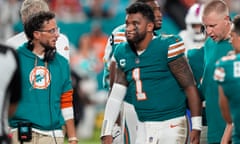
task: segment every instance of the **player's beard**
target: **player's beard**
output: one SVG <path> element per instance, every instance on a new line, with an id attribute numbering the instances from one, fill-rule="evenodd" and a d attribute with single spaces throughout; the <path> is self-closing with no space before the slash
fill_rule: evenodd
<path id="1" fill-rule="evenodd" d="M 56 49 L 56 46 L 51 46 L 47 44 L 45 44 L 41 42 L 40 43 L 40 44 L 43 48 L 44 46 L 45 52 L 49 50 Z"/>
<path id="2" fill-rule="evenodd" d="M 131 39 L 127 39 L 128 42 L 131 47 L 136 51 L 137 49 L 136 48 L 137 43 L 138 44 L 145 39 L 147 32 L 145 31 L 141 33 L 138 33 L 140 32 L 136 30 L 135 36 Z"/>

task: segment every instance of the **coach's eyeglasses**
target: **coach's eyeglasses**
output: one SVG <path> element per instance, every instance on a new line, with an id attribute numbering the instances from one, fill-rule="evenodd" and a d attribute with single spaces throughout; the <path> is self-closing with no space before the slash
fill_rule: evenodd
<path id="1" fill-rule="evenodd" d="M 60 32 L 60 28 L 58 27 L 54 28 L 53 28 L 49 30 L 37 30 L 40 32 L 46 32 L 50 34 L 59 34 Z"/>

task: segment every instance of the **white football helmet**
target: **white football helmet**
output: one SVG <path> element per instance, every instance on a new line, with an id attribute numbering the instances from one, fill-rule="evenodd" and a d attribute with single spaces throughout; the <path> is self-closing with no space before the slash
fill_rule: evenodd
<path id="1" fill-rule="evenodd" d="M 202 25 L 202 17 L 203 13 L 204 5 L 199 3 L 196 3 L 190 7 L 187 14 L 185 18 L 186 28 L 187 33 L 189 34 L 192 39 L 193 37 L 193 41 L 196 42 L 200 42 L 202 43 L 205 39 L 205 35 L 202 33 L 201 28 L 201 27 L 195 25 Z"/>
<path id="2" fill-rule="evenodd" d="M 185 19 L 186 24 L 201 24 L 202 22 L 202 18 L 203 8 L 204 8 L 203 4 L 195 3 L 197 4 L 195 4 L 190 7 L 186 16 Z"/>

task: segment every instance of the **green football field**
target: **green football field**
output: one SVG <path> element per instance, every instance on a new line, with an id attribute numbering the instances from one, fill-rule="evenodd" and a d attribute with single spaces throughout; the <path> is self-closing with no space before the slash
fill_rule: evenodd
<path id="1" fill-rule="evenodd" d="M 102 112 L 98 112 L 97 117 L 96 115 L 95 127 L 93 135 L 91 139 L 82 140 L 80 137 L 78 144 L 101 144 L 100 137 L 99 138 L 100 134 L 101 128 L 103 116 L 103 112 L 101 111 Z M 69 144 L 67 142 L 67 138 L 65 141 L 65 144 Z"/>

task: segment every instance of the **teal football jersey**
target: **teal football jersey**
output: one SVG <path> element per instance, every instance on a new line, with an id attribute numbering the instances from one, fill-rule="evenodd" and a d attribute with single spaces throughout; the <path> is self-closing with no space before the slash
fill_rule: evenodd
<path id="1" fill-rule="evenodd" d="M 103 82 L 103 86 L 108 89 L 109 89 L 109 78 L 108 80 L 109 74 L 109 69 L 111 60 L 114 52 L 116 48 L 120 43 L 125 42 L 126 42 L 125 32 L 126 26 L 127 25 L 123 24 L 114 29 L 111 35 L 108 40 L 108 42 L 105 49 L 104 60 L 104 67 Z M 129 96 L 127 97 L 123 100 L 131 104 L 131 97 Z M 160 36 L 160 31 L 158 30 L 154 33 Z"/>
<path id="2" fill-rule="evenodd" d="M 167 36 L 155 37 L 149 44 L 143 53 L 139 55 L 131 49 L 128 43 L 122 43 L 117 46 L 114 55 L 116 61 L 120 69 L 125 72 L 128 83 L 128 88 L 127 92 L 126 97 L 131 96 L 133 105 L 134 105 L 139 119 L 141 121 L 161 121 L 185 115 L 186 109 L 186 96 L 182 88 L 181 88 L 171 72 L 169 68 L 168 63 L 184 55 L 184 45 L 180 37 L 172 36 Z"/>
<path id="3" fill-rule="evenodd" d="M 213 78 L 215 67 L 216 62 L 222 57 L 227 55 L 229 51 L 233 49 L 228 39 L 222 41 L 216 42 L 214 41 L 210 38 L 208 38 L 205 43 L 204 47 L 204 66 L 205 64 L 204 70 L 202 83 L 201 88 L 204 98 L 205 96 L 206 104 L 206 111 L 208 127 L 208 142 L 211 143 L 216 143 L 220 142 L 225 128 L 226 124 L 221 114 L 220 109 L 218 102 L 218 85 L 216 81 L 215 82 Z"/>
<path id="4" fill-rule="evenodd" d="M 234 144 L 236 143 L 240 143 L 240 122 L 239 124 L 240 118 L 240 54 L 236 55 L 226 56 L 222 58 L 221 59 L 216 65 L 216 68 L 214 76 L 215 80 L 221 85 L 228 100 L 230 109 L 231 117 L 234 124 L 233 131 L 232 136 L 233 134 L 232 140 Z"/>
<path id="5" fill-rule="evenodd" d="M 204 68 L 204 48 L 199 48 L 201 49 L 189 49 L 187 53 L 187 55 L 188 61 L 192 70 L 194 78 L 195 78 L 196 83 L 198 87 L 198 90 L 200 94 L 202 102 L 203 100 L 204 102 L 204 98 L 202 94 L 201 89 L 199 86 L 201 82 L 202 77 Z M 207 125 L 206 114 L 205 108 L 203 108 L 202 111 L 202 122 L 203 126 L 205 126 Z"/>
<path id="6" fill-rule="evenodd" d="M 204 54 L 203 48 L 199 48 L 201 49 L 192 49 L 188 50 L 187 55 L 188 61 L 192 70 L 193 74 L 197 84 L 198 86 L 200 83 L 200 81 L 202 77 L 204 68 L 203 54 Z"/>

